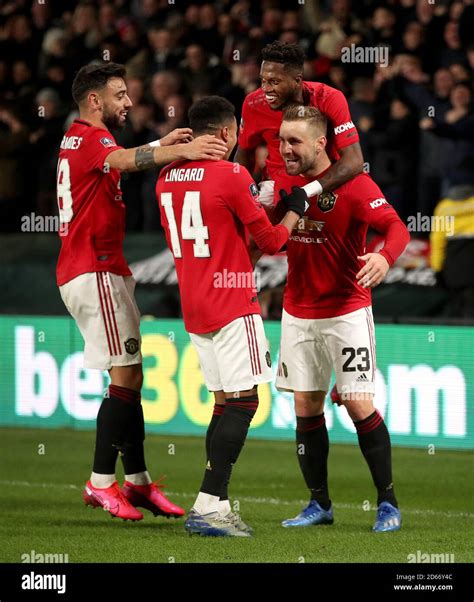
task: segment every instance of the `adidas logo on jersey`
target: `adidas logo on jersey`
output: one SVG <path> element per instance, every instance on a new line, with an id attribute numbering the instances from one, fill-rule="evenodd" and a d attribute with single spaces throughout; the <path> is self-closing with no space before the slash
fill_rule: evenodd
<path id="1" fill-rule="evenodd" d="M 356 379 L 359 382 L 368 382 L 368 379 L 364 372 Z"/>

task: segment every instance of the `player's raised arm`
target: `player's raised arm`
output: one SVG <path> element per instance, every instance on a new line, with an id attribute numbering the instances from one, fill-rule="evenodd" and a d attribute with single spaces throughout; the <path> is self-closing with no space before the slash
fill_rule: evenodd
<path id="1" fill-rule="evenodd" d="M 314 182 L 314 195 L 319 194 L 323 191 L 331 191 L 345 183 L 363 171 L 364 160 L 357 131 L 352 121 L 347 101 L 342 92 L 332 88 L 320 110 L 328 117 L 330 123 L 334 130 L 335 141 L 340 158 L 329 169 L 324 175 Z"/>
<path id="2" fill-rule="evenodd" d="M 129 149 L 119 149 L 110 153 L 107 157 L 107 162 L 110 167 L 121 171 L 130 172 L 145 170 L 181 159 L 190 160 L 219 160 L 223 158 L 227 151 L 227 147 L 222 141 L 211 135 L 205 135 L 197 138 L 188 143 L 163 146 L 162 141 L 159 146 L 152 143 L 142 146 Z"/>
<path id="3" fill-rule="evenodd" d="M 358 142 L 339 150 L 341 156 L 339 160 L 318 180 L 321 187 L 321 191 L 330 191 L 335 189 L 351 179 L 363 171 L 363 157 L 360 144 Z"/>

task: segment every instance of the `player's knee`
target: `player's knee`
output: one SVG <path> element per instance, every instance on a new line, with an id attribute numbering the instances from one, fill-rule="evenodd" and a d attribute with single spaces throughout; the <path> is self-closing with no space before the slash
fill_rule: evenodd
<path id="1" fill-rule="evenodd" d="M 359 394 L 353 395 L 349 394 L 343 401 L 349 415 L 353 422 L 363 420 L 369 416 L 374 412 L 373 398 L 373 394 L 367 393 L 362 396 Z"/>
<path id="2" fill-rule="evenodd" d="M 319 415 L 324 411 L 324 403 L 326 392 L 320 391 L 313 391 L 311 392 L 295 392 L 294 396 L 295 400 L 295 411 L 297 416 L 303 417 Z"/>

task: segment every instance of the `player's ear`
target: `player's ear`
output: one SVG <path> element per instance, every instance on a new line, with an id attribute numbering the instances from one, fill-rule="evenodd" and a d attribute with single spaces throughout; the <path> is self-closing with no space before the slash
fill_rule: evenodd
<path id="1" fill-rule="evenodd" d="M 100 109 L 102 105 L 101 106 L 101 101 L 99 95 L 95 92 L 91 92 L 88 96 L 88 101 L 91 108 L 96 109 Z"/>
<path id="2" fill-rule="evenodd" d="M 226 126 L 224 126 L 220 131 L 220 136 L 223 141 L 226 142 L 229 140 L 230 133 L 229 132 L 229 128 Z"/>
<path id="3" fill-rule="evenodd" d="M 326 147 L 327 143 L 327 138 L 323 135 L 324 136 L 319 136 L 316 141 L 317 149 L 320 152 L 324 151 Z"/>

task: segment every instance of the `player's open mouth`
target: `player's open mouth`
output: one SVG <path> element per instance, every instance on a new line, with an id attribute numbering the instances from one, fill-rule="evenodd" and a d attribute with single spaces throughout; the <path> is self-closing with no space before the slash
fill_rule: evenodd
<path id="1" fill-rule="evenodd" d="M 127 117 L 128 111 L 124 111 L 120 112 L 120 119 L 123 121 L 125 121 L 126 117 Z"/>
<path id="2" fill-rule="evenodd" d="M 273 95 L 270 95 L 266 94 L 265 96 L 268 103 L 270 104 L 274 104 L 277 100 L 277 96 Z"/>

